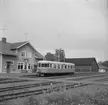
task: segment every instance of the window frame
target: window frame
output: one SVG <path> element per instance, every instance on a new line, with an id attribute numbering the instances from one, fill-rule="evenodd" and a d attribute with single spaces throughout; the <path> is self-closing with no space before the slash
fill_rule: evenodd
<path id="1" fill-rule="evenodd" d="M 28 58 L 32 58 L 32 52 L 26 52 L 26 57 Z"/>
<path id="2" fill-rule="evenodd" d="M 21 57 L 22 57 L 26 58 L 26 51 L 22 51 L 21 53 Z M 22 54 L 23 52 L 25 55 L 23 57 Z"/>
<path id="3" fill-rule="evenodd" d="M 24 62 L 17 62 L 17 68 L 18 70 L 24 70 L 25 64 Z M 18 68 L 18 66 L 20 66 L 20 68 Z M 21 69 L 21 66 L 22 66 L 22 69 Z M 22 65 L 21 65 L 22 64 Z"/>

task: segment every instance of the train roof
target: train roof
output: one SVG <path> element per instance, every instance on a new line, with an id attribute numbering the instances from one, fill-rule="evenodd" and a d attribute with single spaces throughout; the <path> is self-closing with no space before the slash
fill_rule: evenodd
<path id="1" fill-rule="evenodd" d="M 72 64 L 70 65 L 76 65 L 73 63 L 61 62 L 52 61 L 42 60 L 37 62 L 40 63 L 53 63 L 66 64 L 70 64 L 68 65 Z"/>

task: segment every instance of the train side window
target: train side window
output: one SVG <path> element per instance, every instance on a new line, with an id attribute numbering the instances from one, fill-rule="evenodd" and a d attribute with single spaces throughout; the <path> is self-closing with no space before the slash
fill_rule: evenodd
<path id="1" fill-rule="evenodd" d="M 60 65 L 58 63 L 58 69 L 60 69 Z"/>
<path id="2" fill-rule="evenodd" d="M 60 70 L 61 68 L 61 63 L 60 65 Z"/>
<path id="3" fill-rule="evenodd" d="M 42 64 L 42 67 L 45 67 L 45 64 Z"/>
<path id="4" fill-rule="evenodd" d="M 50 64 L 49 63 L 47 64 L 48 68 L 50 68 Z"/>
<path id="5" fill-rule="evenodd" d="M 43 67 L 49 67 L 49 64 L 47 63 L 43 65 L 45 66 Z"/>
<path id="6" fill-rule="evenodd" d="M 56 69 L 58 69 L 58 64 L 54 64 L 56 65 Z"/>
<path id="7" fill-rule="evenodd" d="M 52 68 L 52 64 L 49 64 L 49 67 Z"/>
<path id="8" fill-rule="evenodd" d="M 65 68 L 65 65 L 62 65 L 63 69 Z"/>
<path id="9" fill-rule="evenodd" d="M 70 65 L 68 67 L 70 70 Z"/>
<path id="10" fill-rule="evenodd" d="M 56 68 L 56 64 L 53 64 L 53 67 Z"/>
<path id="11" fill-rule="evenodd" d="M 67 65 L 65 65 L 65 69 L 67 69 Z"/>

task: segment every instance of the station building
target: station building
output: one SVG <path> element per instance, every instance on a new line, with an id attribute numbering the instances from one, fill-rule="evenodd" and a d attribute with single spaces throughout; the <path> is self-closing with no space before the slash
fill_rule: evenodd
<path id="1" fill-rule="evenodd" d="M 31 72 L 35 71 L 37 66 L 37 62 L 40 60 L 43 60 L 44 58 L 31 44 L 27 41 L 22 42 L 14 43 L 7 42 L 6 38 L 2 38 L 2 40 L 0 42 L 0 73 L 16 73 L 27 72 Z"/>

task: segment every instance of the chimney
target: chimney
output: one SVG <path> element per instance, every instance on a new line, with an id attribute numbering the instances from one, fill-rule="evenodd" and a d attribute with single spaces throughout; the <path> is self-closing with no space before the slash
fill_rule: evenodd
<path id="1" fill-rule="evenodd" d="M 2 42 L 5 43 L 6 43 L 6 38 L 4 37 L 2 37 Z"/>

